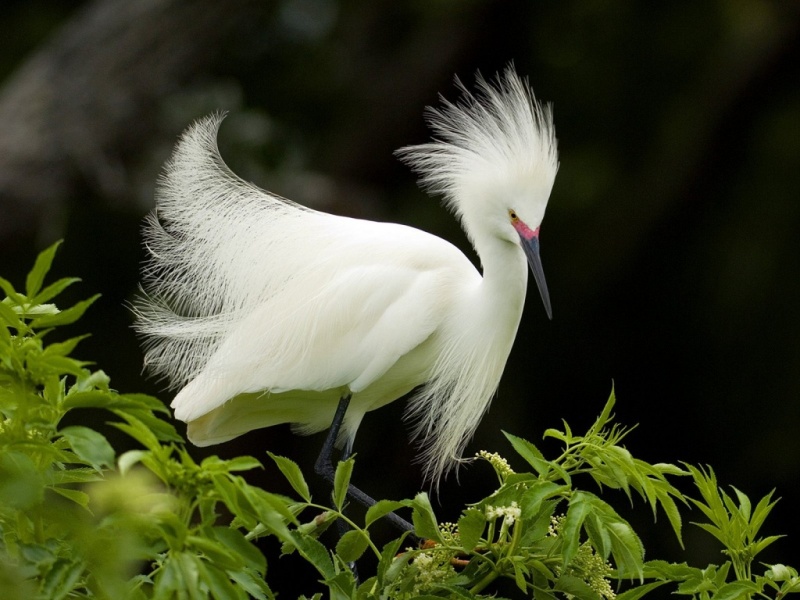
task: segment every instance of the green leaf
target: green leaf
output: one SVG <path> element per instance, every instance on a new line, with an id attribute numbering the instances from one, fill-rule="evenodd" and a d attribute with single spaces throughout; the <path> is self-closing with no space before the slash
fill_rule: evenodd
<path id="1" fill-rule="evenodd" d="M 590 587 L 584 581 L 577 577 L 569 575 L 563 575 L 557 580 L 555 587 L 556 590 L 583 600 L 602 600 L 599 594 Z"/>
<path id="2" fill-rule="evenodd" d="M 263 577 L 259 576 L 248 569 L 236 571 L 229 571 L 228 575 L 239 587 L 256 600 L 274 600 L 275 596 L 270 589 Z"/>
<path id="3" fill-rule="evenodd" d="M 657 481 L 654 486 L 656 496 L 670 523 L 682 549 L 684 547 L 682 539 L 682 518 L 676 504 L 668 490 L 661 487 Z"/>
<path id="4" fill-rule="evenodd" d="M 421 538 L 428 539 L 432 539 L 440 543 L 443 543 L 437 520 L 434 513 L 428 497 L 426 493 L 420 492 L 414 499 L 412 505 L 413 510 L 412 515 L 412 520 L 416 535 Z"/>
<path id="5" fill-rule="evenodd" d="M 245 471 L 264 467 L 256 458 L 249 456 L 239 456 L 232 459 L 225 461 L 226 470 L 230 472 Z"/>
<path id="6" fill-rule="evenodd" d="M 256 546 L 249 542 L 239 530 L 227 527 L 214 527 L 212 531 L 214 538 L 229 550 L 242 559 L 245 565 L 259 573 L 265 573 L 267 568 L 267 563 L 263 554 Z"/>
<path id="7" fill-rule="evenodd" d="M 333 577 L 326 580 L 325 583 L 329 588 L 330 600 L 353 600 L 355 589 L 355 579 L 352 573 L 349 569 L 343 569 Z"/>
<path id="8" fill-rule="evenodd" d="M 749 581 L 734 581 L 721 586 L 713 596 L 714 600 L 739 600 L 750 597 L 759 592 L 759 587 L 755 582 Z"/>
<path id="9" fill-rule="evenodd" d="M 62 242 L 58 241 L 38 254 L 33 267 L 26 279 L 26 294 L 29 298 L 33 298 L 39 291 L 46 275 L 49 271 L 56 252 Z"/>
<path id="10" fill-rule="evenodd" d="M 119 415 L 127 421 L 127 423 L 114 422 L 109 424 L 124 432 L 139 442 L 146 448 L 153 451 L 158 451 L 161 447 L 158 437 L 154 434 L 152 430 L 131 414 L 119 412 Z"/>
<path id="11" fill-rule="evenodd" d="M 272 452 L 268 452 L 268 454 L 276 464 L 292 487 L 305 502 L 310 503 L 311 499 L 309 488 L 299 467 L 295 462 L 287 458 L 273 454 Z"/>
<path id="12" fill-rule="evenodd" d="M 206 561 L 198 561 L 197 564 L 200 574 L 200 578 L 208 588 L 209 593 L 209 597 L 219 600 L 241 600 L 242 596 L 238 589 L 231 581 L 227 573 L 218 568 L 216 564 L 211 564 Z"/>
<path id="13" fill-rule="evenodd" d="M 18 330 L 23 328 L 24 324 L 20 318 L 19 314 L 4 302 L 0 301 L 0 318 L 4 322 L 6 327 L 11 327 Z"/>
<path id="14" fill-rule="evenodd" d="M 25 296 L 16 292 L 12 284 L 7 280 L 1 277 L 0 278 L 0 288 L 4 291 L 6 295 L 9 300 L 13 301 L 14 304 L 23 305 L 27 302 Z"/>
<path id="15" fill-rule="evenodd" d="M 73 284 L 81 281 L 81 278 L 62 278 L 47 286 L 39 292 L 31 299 L 31 303 L 38 305 L 42 305 L 61 294 L 65 289 Z"/>
<path id="16" fill-rule="evenodd" d="M 40 597 L 47 598 L 50 600 L 60 600 L 70 596 L 79 580 L 83 571 L 82 565 L 76 561 L 65 559 L 58 559 L 47 572 L 44 577 L 41 584 Z"/>
<path id="17" fill-rule="evenodd" d="M 758 502 L 753 512 L 750 522 L 749 530 L 752 537 L 755 537 L 760 529 L 764 521 L 778 501 L 779 500 L 772 501 L 774 490 L 772 490 Z"/>
<path id="18" fill-rule="evenodd" d="M 531 465 L 538 474 L 545 475 L 550 471 L 550 463 L 545 459 L 543 455 L 534 444 L 504 431 L 503 433 L 517 453 L 530 465 Z"/>
<path id="19" fill-rule="evenodd" d="M 29 326 L 36 329 L 41 329 L 70 324 L 78 320 L 84 313 L 101 295 L 97 294 L 88 299 L 78 302 L 73 306 L 53 315 L 47 315 L 34 319 Z"/>
<path id="20" fill-rule="evenodd" d="M 225 569 L 235 569 L 242 566 L 242 562 L 236 553 L 227 548 L 216 540 L 202 535 L 188 535 L 185 541 L 186 547 L 200 552 L 211 562 Z"/>
<path id="21" fill-rule="evenodd" d="M 563 494 L 565 495 L 569 493 L 571 487 L 564 485 L 560 485 L 554 482 L 548 481 L 538 481 L 524 492 L 519 502 L 522 512 L 523 519 L 530 520 L 534 519 L 540 511 L 544 501 L 550 498 Z"/>
<path id="22" fill-rule="evenodd" d="M 380 558 L 377 569 L 377 583 L 381 586 L 385 586 L 387 582 L 387 575 L 391 566 L 397 562 L 401 564 L 408 561 L 402 558 L 398 558 L 398 554 L 409 532 L 404 531 L 399 537 L 387 543 L 382 549 Z"/>
<path id="23" fill-rule="evenodd" d="M 524 593 L 527 591 L 527 581 L 526 576 L 529 575 L 529 571 L 527 569 L 524 564 L 519 561 L 515 561 L 511 564 L 513 564 L 514 572 L 514 576 L 515 582 L 518 588 Z"/>
<path id="24" fill-rule="evenodd" d="M 117 467 L 121 475 L 125 475 L 127 473 L 136 465 L 142 462 L 143 458 L 150 455 L 150 451 L 140 450 L 129 450 L 118 457 L 117 463 Z"/>
<path id="25" fill-rule="evenodd" d="M 83 508 L 88 508 L 90 499 L 89 495 L 82 491 L 68 488 L 56 487 L 49 488 L 55 492 L 64 497 L 74 502 Z"/>
<path id="26" fill-rule="evenodd" d="M 611 543 L 611 552 L 614 558 L 620 577 L 637 578 L 643 582 L 643 565 L 644 549 L 640 540 L 628 523 L 623 521 L 607 522 L 606 527 Z"/>
<path id="27" fill-rule="evenodd" d="M 577 491 L 570 500 L 568 508 L 560 533 L 563 543 L 562 555 L 564 564 L 568 565 L 576 555 L 581 544 L 580 537 L 580 532 L 586 518 L 590 515 L 593 508 L 592 500 L 595 496 L 586 492 Z"/>
<path id="28" fill-rule="evenodd" d="M 774 542 L 781 538 L 786 536 L 780 535 L 776 535 L 772 536 L 765 537 L 760 539 L 752 545 L 751 552 L 751 556 L 754 557 Z"/>
<path id="29" fill-rule="evenodd" d="M 348 563 L 358 560 L 369 546 L 369 536 L 367 531 L 351 530 L 343 534 L 336 545 L 336 553 L 343 561 Z"/>
<path id="30" fill-rule="evenodd" d="M 333 493 L 333 498 L 334 504 L 338 511 L 342 511 L 345 503 L 352 473 L 354 465 L 354 459 L 351 457 L 344 461 L 340 461 L 337 466 L 334 478 Z"/>
<path id="31" fill-rule="evenodd" d="M 608 399 L 601 413 L 594 424 L 590 429 L 590 433 L 599 432 L 609 421 L 613 419 L 613 416 L 611 412 L 616 402 L 615 391 L 613 385 Z"/>
<path id="32" fill-rule="evenodd" d="M 31 459 L 27 455 L 20 452 L 5 451 L 0 454 L 0 506 L 25 510 L 42 502 L 44 493 L 44 480 Z"/>
<path id="33" fill-rule="evenodd" d="M 297 524 L 298 522 L 295 512 L 292 511 L 293 501 L 286 497 L 271 493 L 256 487 L 249 485 L 244 479 L 237 477 L 235 480 L 242 493 L 257 511 L 260 518 L 265 511 L 276 513 L 286 522 Z"/>
<path id="34" fill-rule="evenodd" d="M 91 336 L 87 334 L 72 338 L 63 342 L 52 343 L 45 347 L 43 353 L 46 356 L 57 356 L 66 357 L 73 351 L 79 342 Z"/>
<path id="35" fill-rule="evenodd" d="M 666 581 L 656 581 L 650 583 L 644 584 L 628 590 L 616 596 L 616 600 L 638 600 L 651 591 L 669 582 Z"/>
<path id="36" fill-rule="evenodd" d="M 411 506 L 411 502 L 407 501 L 380 500 L 368 508 L 365 518 L 365 524 L 367 527 L 377 520 L 388 514 L 393 512 L 400 508 Z"/>
<path id="37" fill-rule="evenodd" d="M 484 512 L 473 508 L 466 510 L 464 514 L 458 521 L 458 531 L 462 546 L 467 552 L 471 552 L 477 547 L 486 528 L 487 522 Z"/>
<path id="38" fill-rule="evenodd" d="M 319 541 L 312 537 L 299 534 L 296 532 L 292 532 L 292 542 L 300 554 L 313 566 L 314 566 L 325 579 L 331 579 L 336 575 L 333 563 L 326 548 Z"/>

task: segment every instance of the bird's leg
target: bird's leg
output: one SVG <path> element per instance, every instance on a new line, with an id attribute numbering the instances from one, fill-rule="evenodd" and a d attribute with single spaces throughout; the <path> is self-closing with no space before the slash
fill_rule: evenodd
<path id="1" fill-rule="evenodd" d="M 315 471 L 333 486 L 335 477 L 335 469 L 333 465 L 331 455 L 352 395 L 349 391 L 341 397 L 327 436 L 315 464 Z M 348 487 L 347 496 L 368 508 L 376 503 L 375 500 L 350 483 Z M 385 516 L 394 526 L 403 531 L 414 531 L 412 524 L 393 513 L 389 513 Z M 347 456 L 341 457 L 346 460 Z"/>

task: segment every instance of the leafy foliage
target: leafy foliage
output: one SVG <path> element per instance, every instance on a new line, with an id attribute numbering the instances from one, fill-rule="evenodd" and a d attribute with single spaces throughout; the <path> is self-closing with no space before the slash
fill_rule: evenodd
<path id="1" fill-rule="evenodd" d="M 114 598 L 249 598 L 270 599 L 276 597 L 267 582 L 267 560 L 255 544 L 260 537 L 279 541 L 283 554 L 295 554 L 313 566 L 333 599 L 485 598 L 495 596 L 504 580 L 521 595 L 539 600 L 561 598 L 637 600 L 660 588 L 701 600 L 783 596 L 800 590 L 797 570 L 777 563 L 755 573 L 755 558 L 779 536 L 758 537 L 774 502 L 772 492 L 755 504 L 736 487 L 730 494 L 720 488 L 711 468 L 648 463 L 634 457 L 621 443 L 630 430 L 613 423 L 614 393 L 585 435 L 575 435 L 567 424 L 544 434 L 562 444 L 561 454 L 550 460 L 533 443 L 510 434 L 505 435 L 527 469 L 518 473 L 499 455 L 483 451 L 476 458 L 492 465 L 499 487 L 482 500 L 465 508 L 456 523 L 440 523 L 425 492 L 401 501 L 379 500 L 358 523 L 347 515 L 347 489 L 354 466 L 353 459 L 338 463 L 330 502 L 315 503 L 301 469 L 291 459 L 269 454 L 299 499 L 295 500 L 251 486 L 239 473 L 263 467 L 254 457 L 192 459 L 166 416 L 168 412 L 159 400 L 140 394 L 121 394 L 110 388 L 107 375 L 70 356 L 83 336 L 45 344 L 53 329 L 76 322 L 96 297 L 62 310 L 50 302 L 77 279 L 61 279 L 45 287 L 45 279 L 58 245 L 43 251 L 26 281 L 24 294 L 0 278 L 6 298 L 0 302 L 0 450 L 0 597 L 9 599 Z M 632 503 L 644 502 L 654 517 L 663 514 L 682 545 L 683 510 L 694 509 L 695 524 L 720 542 L 725 562 L 703 568 L 657 560 L 645 561 L 642 540 L 605 497 L 608 488 L 621 491 Z M 111 426 L 127 434 L 139 448 L 119 453 L 102 433 L 68 416 L 89 409 L 106 411 Z M 410 511 L 415 532 L 379 544 L 372 526 L 389 512 Z M 348 527 L 331 550 L 320 541 L 320 535 L 338 520 Z M 369 553 L 375 569 L 359 581 L 351 565 Z M 675 485 L 691 479 L 700 497 L 685 495 Z"/>

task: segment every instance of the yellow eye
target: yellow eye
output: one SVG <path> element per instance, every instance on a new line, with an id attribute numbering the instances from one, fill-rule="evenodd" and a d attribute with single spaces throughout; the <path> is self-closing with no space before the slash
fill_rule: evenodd
<path id="1" fill-rule="evenodd" d="M 509 209 L 508 214 L 512 221 L 517 221 L 518 219 L 518 217 L 516 213 L 513 209 Z"/>

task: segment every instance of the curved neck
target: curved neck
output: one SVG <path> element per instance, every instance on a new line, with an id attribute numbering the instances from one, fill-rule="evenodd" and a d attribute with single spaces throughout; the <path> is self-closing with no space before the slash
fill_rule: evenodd
<path id="1" fill-rule="evenodd" d="M 483 280 L 480 287 L 480 301 L 484 309 L 489 313 L 485 315 L 497 328 L 506 329 L 506 336 L 510 333 L 512 341 L 519 324 L 526 294 L 527 284 L 527 262 L 521 248 L 516 244 L 491 236 L 476 242 L 476 249 L 480 257 L 483 271 Z"/>

